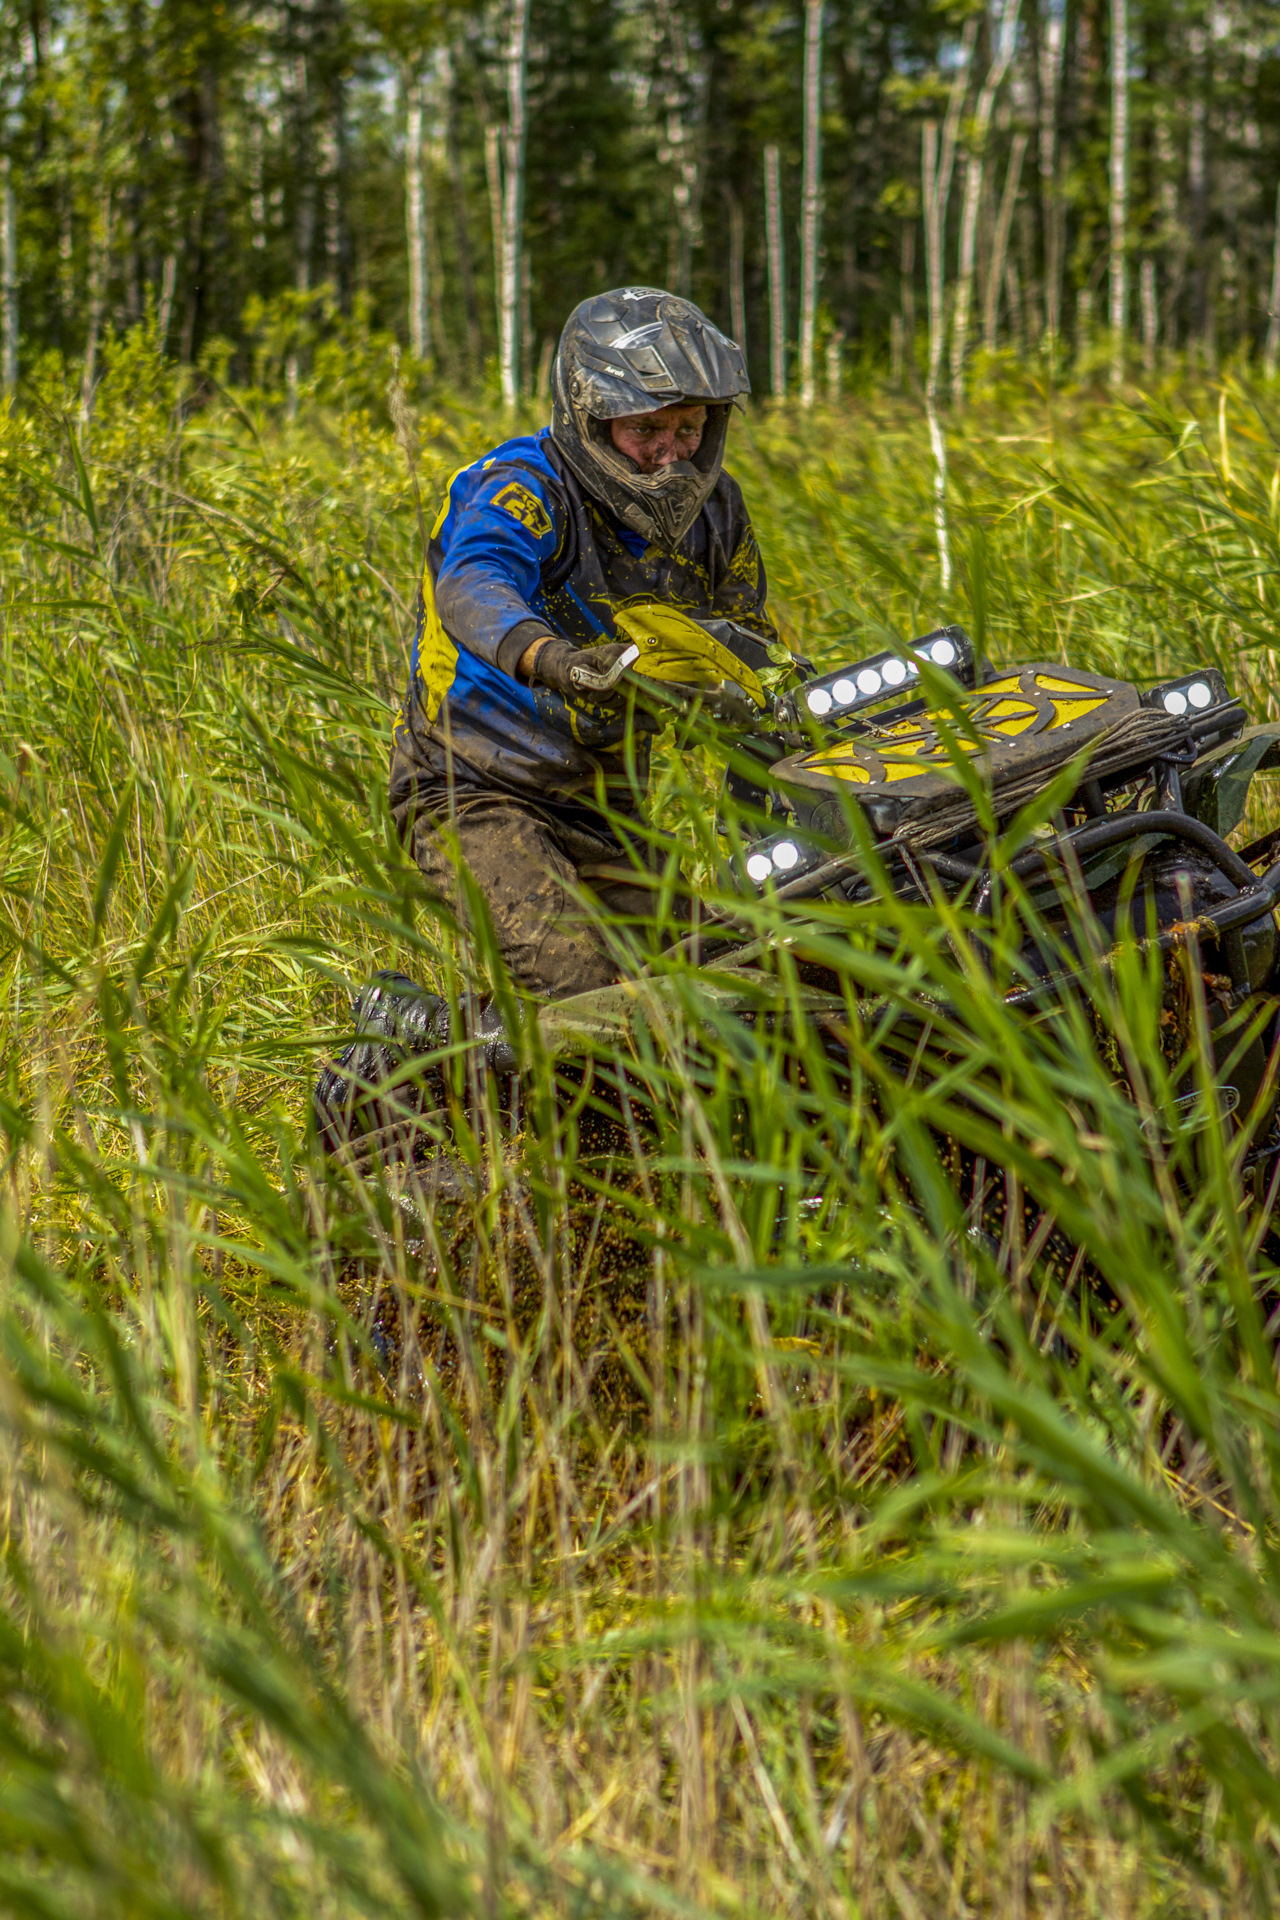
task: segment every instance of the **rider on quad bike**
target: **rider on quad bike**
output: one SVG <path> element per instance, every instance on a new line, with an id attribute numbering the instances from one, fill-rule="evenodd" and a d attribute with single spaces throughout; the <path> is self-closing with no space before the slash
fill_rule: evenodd
<path id="1" fill-rule="evenodd" d="M 767 611 L 765 570 L 740 488 L 722 466 L 731 408 L 750 390 L 742 352 L 689 301 L 645 287 L 616 289 L 580 303 L 565 324 L 552 374 L 552 426 L 501 445 L 454 476 L 430 536 L 406 697 L 393 739 L 390 798 L 396 823 L 433 892 L 463 919 L 457 869 L 464 864 L 487 903 L 504 964 L 516 987 L 551 1000 L 606 986 L 621 977 L 616 947 L 582 902 L 598 903 L 611 924 L 644 936 L 663 862 L 643 814 L 651 738 L 661 722 L 622 677 L 644 649 L 649 677 L 663 679 L 660 657 L 677 627 L 700 627 L 705 684 L 732 704 L 746 680 L 761 705 L 760 673 L 789 660 Z M 368 1035 L 317 1088 L 317 1117 L 327 1145 L 348 1133 L 360 1086 L 378 1080 L 380 1040 L 423 1049 L 448 1043 L 448 1010 L 402 975 L 384 974 L 363 990 L 354 1008 L 357 1033 Z M 466 1008 L 471 1026 L 501 1046 L 499 1021 Z M 687 679 L 688 639 L 680 667 L 664 677 Z"/>

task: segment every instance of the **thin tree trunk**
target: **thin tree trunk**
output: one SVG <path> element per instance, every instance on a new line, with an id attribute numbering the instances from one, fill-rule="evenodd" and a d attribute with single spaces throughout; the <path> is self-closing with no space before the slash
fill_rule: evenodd
<path id="1" fill-rule="evenodd" d="M 1158 336 L 1158 308 L 1155 258 L 1149 253 L 1143 256 L 1140 266 L 1140 298 L 1142 325 L 1144 371 L 1149 375 L 1155 371 Z"/>
<path id="2" fill-rule="evenodd" d="M 520 378 L 519 385 L 521 393 L 528 393 L 532 388 L 534 373 L 533 361 L 532 274 L 531 261 L 527 250 L 522 250 L 521 261 L 521 299 L 519 332 L 520 354 Z"/>
<path id="3" fill-rule="evenodd" d="M 955 305 L 952 324 L 950 372 L 953 398 L 963 397 L 963 379 L 975 269 L 978 216 L 982 191 L 986 144 L 995 101 L 1013 56 L 1020 0 L 1003 0 L 996 30 L 996 45 L 987 76 L 980 93 L 972 123 L 972 142 L 966 161 Z"/>
<path id="4" fill-rule="evenodd" d="M 80 418 L 82 425 L 87 425 L 91 416 L 96 380 L 96 365 L 99 341 L 106 303 L 109 276 L 112 205 L 111 189 L 107 185 L 102 190 L 90 251 L 87 332 L 82 381 Z"/>
<path id="5" fill-rule="evenodd" d="M 781 205 L 780 153 L 778 145 L 770 143 L 764 150 L 764 174 L 766 221 L 766 240 L 770 317 L 770 364 L 772 393 L 775 400 L 783 400 L 786 394 L 786 340 L 784 262 Z"/>
<path id="6" fill-rule="evenodd" d="M 506 55 L 507 101 L 507 125 L 503 145 L 502 273 L 499 310 L 500 328 L 499 356 L 503 400 L 506 407 L 514 407 L 519 396 L 521 361 L 520 351 L 525 149 L 526 145 L 526 89 L 529 0 L 511 0 Z"/>
<path id="7" fill-rule="evenodd" d="M 971 16 L 965 26 L 960 59 L 952 85 L 947 114 L 940 137 L 936 121 L 927 120 L 922 127 L 922 164 L 929 336 L 925 405 L 935 466 L 935 518 L 942 592 L 950 590 L 951 564 L 946 505 L 947 481 L 947 453 L 937 405 L 945 332 L 944 282 L 945 219 L 959 123 L 968 80 L 968 67 L 977 33 L 978 16 Z"/>
<path id="8" fill-rule="evenodd" d="M 59 331 L 62 351 L 69 356 L 72 350 L 71 339 L 75 301 L 75 280 L 73 212 L 70 182 L 72 171 L 69 155 L 64 166 L 59 167 L 57 176 L 59 224 L 58 247 Z"/>
<path id="9" fill-rule="evenodd" d="M 343 194 L 345 163 L 345 114 L 341 82 L 335 82 L 321 132 L 321 168 L 323 184 L 324 231 L 326 278 L 331 287 L 335 305 L 344 313 L 349 310 L 348 281 L 343 212 Z"/>
<path id="10" fill-rule="evenodd" d="M 1206 32 L 1201 25 L 1189 30 L 1187 41 L 1191 56 L 1192 74 L 1187 157 L 1187 188 L 1189 204 L 1189 251 L 1191 263 L 1191 303 L 1190 326 L 1197 336 L 1203 354 L 1209 331 L 1209 311 L 1208 302 L 1209 268 L 1205 238 L 1208 212 L 1207 113 L 1204 96 L 1206 84 L 1205 68 Z"/>
<path id="11" fill-rule="evenodd" d="M 843 327 L 835 327 L 826 342 L 826 386 L 828 399 L 833 401 L 838 398 L 841 391 L 842 357 L 846 336 Z"/>
<path id="12" fill-rule="evenodd" d="M 1004 187 L 994 235 L 985 292 L 983 327 L 984 346 L 989 353 L 996 349 L 1000 300 L 1014 212 L 1019 190 L 1021 172 L 1028 141 L 1027 132 L 1019 131 L 1014 134 L 1011 145 Z"/>
<path id="13" fill-rule="evenodd" d="M 1042 35 L 1039 53 L 1039 121 L 1038 134 L 1041 205 L 1044 235 L 1046 333 L 1051 365 L 1062 330 L 1063 209 L 1058 184 L 1058 102 L 1064 46 L 1064 17 L 1052 12 L 1041 20 Z"/>
<path id="14" fill-rule="evenodd" d="M 927 120 L 922 128 L 922 169 L 925 222 L 929 341 L 925 402 L 929 436 L 934 459 L 934 515 L 942 592 L 950 589 L 951 565 L 946 505 L 947 479 L 946 445 L 937 410 L 937 392 L 942 350 L 943 306 L 942 273 L 942 212 L 939 179 L 939 130 L 935 120 Z"/>
<path id="15" fill-rule="evenodd" d="M 1016 261 L 1010 256 L 1005 263 L 1005 287 L 1009 313 L 1009 328 L 1011 341 L 1015 352 L 1021 352 L 1025 344 L 1025 323 L 1022 297 Z"/>
<path id="16" fill-rule="evenodd" d="M 427 265 L 426 340 L 428 352 L 434 355 L 438 364 L 446 368 L 451 381 L 456 382 L 459 372 L 456 354 L 451 345 L 445 318 L 443 291 L 447 283 L 435 203 L 431 190 L 430 147 L 428 142 L 428 158 L 425 164 L 424 195 L 424 209 Z"/>
<path id="17" fill-rule="evenodd" d="M 458 130 L 458 110 L 453 49 L 446 46 L 442 55 L 441 77 L 446 99 L 445 135 L 447 160 L 452 192 L 454 231 L 468 360 L 473 374 L 480 372 L 483 349 L 473 263 L 470 225 Z"/>
<path id="18" fill-rule="evenodd" d="M 744 220 L 742 202 L 734 191 L 727 193 L 729 224 L 729 289 L 731 335 L 746 355 L 746 336 Z"/>
<path id="19" fill-rule="evenodd" d="M 804 409 L 811 409 L 815 398 L 814 348 L 819 272 L 819 252 L 821 217 L 821 124 L 823 0 L 805 0 L 804 135 L 801 243 L 801 295 L 799 349 L 800 404 Z"/>
<path id="20" fill-rule="evenodd" d="M 928 389 L 936 403 L 945 335 L 944 272 L 946 208 L 949 196 L 960 117 L 967 88 L 968 67 L 976 37 L 978 18 L 971 15 L 964 32 L 960 60 L 952 83 L 948 109 L 940 136 L 936 121 L 926 122 L 923 138 L 924 185 L 924 214 L 929 331 Z"/>
<path id="21" fill-rule="evenodd" d="M 665 50 L 663 62 L 667 75 L 665 87 L 667 141 L 675 166 L 674 204 L 675 218 L 671 232 L 669 280 L 675 291 L 687 299 L 691 290 L 693 256 L 702 239 L 701 222 L 700 89 L 695 86 L 683 8 L 666 0 L 658 0 L 658 21 Z"/>
<path id="22" fill-rule="evenodd" d="M 484 150 L 486 181 L 490 210 L 493 258 L 495 317 L 500 343 L 502 338 L 502 301 L 504 278 L 504 238 L 501 139 L 501 130 L 491 123 L 484 126 Z"/>
<path id="23" fill-rule="evenodd" d="M 405 179 L 409 290 L 409 335 L 411 350 L 419 362 L 427 358 L 429 339 L 429 269 L 427 253 L 426 199 L 423 154 L 423 82 L 420 74 L 415 74 L 406 85 L 406 170 Z"/>
<path id="24" fill-rule="evenodd" d="M 298 183 L 294 225 L 295 289 L 302 296 L 310 292 L 312 257 L 316 217 L 316 186 L 310 103 L 310 77 L 306 55 L 298 55 L 294 68 L 294 88 L 297 105 L 296 121 L 297 143 L 295 158 L 298 169 Z M 286 358 L 287 415 L 291 420 L 297 411 L 300 370 L 298 350 L 294 347 Z"/>
<path id="25" fill-rule="evenodd" d="M 252 248 L 258 252 L 265 252 L 267 243 L 267 206 L 264 177 L 264 134 L 260 115 L 255 109 L 250 123 L 249 136 L 249 155 L 250 213 L 252 229 Z"/>
<path id="26" fill-rule="evenodd" d="M 1277 371 L 1277 364 L 1280 359 L 1280 186 L 1277 191 L 1275 225 L 1273 239 L 1273 255 L 1269 317 L 1265 348 L 1265 370 L 1267 378 L 1273 379 Z"/>
<path id="27" fill-rule="evenodd" d="M 1113 386 L 1123 382 L 1127 323 L 1127 282 L 1126 237 L 1128 206 L 1128 48 L 1127 0 L 1111 0 L 1112 107 L 1111 112 L 1109 217 L 1110 231 L 1110 286 L 1109 315 L 1112 349 L 1111 379 Z"/>
<path id="28" fill-rule="evenodd" d="M 1158 169 L 1160 210 L 1159 241 L 1165 256 L 1163 304 L 1163 325 L 1167 344 L 1172 348 L 1177 345 L 1178 313 L 1186 277 L 1189 243 L 1189 233 L 1179 200 L 1180 167 L 1170 124 L 1170 112 L 1168 102 L 1158 101 L 1155 106 L 1153 126 L 1155 158 Z"/>
<path id="29" fill-rule="evenodd" d="M 161 287 L 157 313 L 157 335 L 159 350 L 164 353 L 171 324 L 176 291 L 178 262 L 176 253 L 171 251 L 165 255 L 162 267 Z"/>
<path id="30" fill-rule="evenodd" d="M 1082 370 L 1090 350 L 1092 341 L 1092 315 L 1093 291 L 1090 285 L 1077 288 L 1076 305 L 1076 348 L 1077 364 Z"/>
<path id="31" fill-rule="evenodd" d="M 19 290 L 17 263 L 17 211 L 10 156 L 6 152 L 0 159 L 0 307 L 2 311 L 2 343 L 0 347 L 3 392 L 11 401 L 17 387 L 19 367 Z"/>

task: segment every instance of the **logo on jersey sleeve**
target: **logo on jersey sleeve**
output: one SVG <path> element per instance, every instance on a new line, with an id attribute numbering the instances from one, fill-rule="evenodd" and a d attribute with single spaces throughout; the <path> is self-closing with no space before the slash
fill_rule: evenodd
<path id="1" fill-rule="evenodd" d="M 526 528 L 538 539 L 545 537 L 552 529 L 552 521 L 542 501 L 527 487 L 517 482 L 512 482 L 503 488 L 494 496 L 492 504 L 510 515 Z"/>

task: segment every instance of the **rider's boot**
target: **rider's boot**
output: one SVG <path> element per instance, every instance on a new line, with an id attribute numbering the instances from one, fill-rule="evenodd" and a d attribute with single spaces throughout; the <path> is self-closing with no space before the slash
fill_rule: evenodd
<path id="1" fill-rule="evenodd" d="M 447 1108 L 448 1100 L 442 1061 L 455 1035 L 475 1039 L 484 1070 L 504 1077 L 516 1071 L 516 1057 L 496 1008 L 482 1009 L 478 995 L 462 995 L 453 1011 L 443 997 L 424 989 L 403 973 L 385 969 L 374 976 L 352 1003 L 356 1038 L 333 1064 L 322 1069 L 312 1098 L 317 1137 L 327 1154 L 342 1154 L 363 1148 L 367 1154 L 419 1161 L 431 1154 L 437 1142 L 421 1123 L 424 1116 Z"/>

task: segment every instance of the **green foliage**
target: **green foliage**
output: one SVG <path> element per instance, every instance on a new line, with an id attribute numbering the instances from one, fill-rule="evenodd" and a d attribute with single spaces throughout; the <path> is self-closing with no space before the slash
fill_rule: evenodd
<path id="1" fill-rule="evenodd" d="M 513 1144 L 480 1112 L 468 1141 L 475 1194 L 421 1214 L 410 1185 L 326 1175 L 307 1136 L 309 1081 L 348 1026 L 346 991 L 394 963 L 452 993 L 495 958 L 431 907 L 388 822 L 386 736 L 404 675 L 417 520 L 376 394 L 388 364 L 377 342 L 282 418 L 277 374 L 201 408 L 142 333 L 113 349 L 88 431 L 53 365 L 0 429 L 4 663 L 0 1332 L 0 1904 L 34 1915 L 799 1912 L 1269 1913 L 1275 1904 L 1279 1427 L 1264 1213 L 1240 1170 L 1248 1137 L 1170 1127 L 1180 1070 L 1161 1047 L 1161 981 L 1137 953 L 1085 970 L 1088 998 L 1047 1019 L 1005 1005 L 1016 885 L 988 978 L 962 914 L 881 901 L 861 915 L 760 902 L 761 933 L 793 932 L 842 982 L 855 1075 L 840 1085 L 804 1019 L 731 1020 L 678 953 L 655 967 L 629 1081 L 649 1089 L 652 1125 L 602 1139 L 587 1090 L 556 1100 L 549 1065 L 531 1058 L 526 1129 Z M 831 662 L 946 619 L 964 621 L 996 657 L 1061 657 L 1142 677 L 1215 660 L 1261 718 L 1270 711 L 1277 563 L 1275 445 L 1252 393 L 1156 393 L 1129 410 L 1010 381 L 953 436 L 960 582 L 947 604 L 935 594 L 928 434 L 911 408 L 878 392 L 802 436 L 777 415 L 737 426 L 734 452 L 784 615 L 805 647 Z M 716 899 L 705 759 L 667 739 L 654 802 Z M 428 495 L 498 428 L 446 405 L 419 422 Z M 883 1014 L 925 990 L 942 1010 L 913 1077 L 894 1074 Z M 797 950 L 779 943 L 762 994 L 773 1014 L 802 1006 Z M 1207 1016 L 1187 975 L 1190 1061 L 1204 1059 Z M 601 1043 L 589 1068 L 605 1084 L 624 1062 Z"/>
<path id="2" fill-rule="evenodd" d="M 493 219 L 506 117 L 508 0 L 318 0 L 282 6 L 259 0 L 13 0 L 0 15 L 0 153 L 14 197 L 22 377 L 49 351 L 79 357 L 104 328 L 128 329 L 153 318 L 169 354 L 198 366 L 214 341 L 232 342 L 235 378 L 250 379 L 255 314 L 327 288 L 338 312 L 407 341 L 407 104 L 411 87 L 422 97 L 431 363 L 451 383 L 480 387 L 497 342 Z M 785 228 L 800 221 L 804 6 L 796 0 L 530 0 L 524 238 L 530 275 L 522 390 L 535 391 L 543 351 L 574 301 L 606 285 L 677 282 L 721 322 L 738 324 L 738 268 L 748 355 L 763 389 L 769 332 L 762 151 L 780 146 Z M 1206 365 L 1264 347 L 1272 302 L 1280 71 L 1270 8 L 1243 0 L 1209 20 L 1198 0 L 1130 9 L 1129 332 L 1148 352 L 1192 349 Z M 851 361 L 884 363 L 894 322 L 908 367 L 924 305 L 924 248 L 920 235 L 921 117 L 945 112 L 966 23 L 978 18 L 944 243 L 948 286 L 960 268 L 961 199 L 977 101 L 990 67 L 995 14 L 963 0 L 865 0 L 824 8 L 822 290 Z M 1091 0 L 1023 6 L 1014 61 L 985 143 L 970 349 L 978 344 L 990 272 L 996 278 L 996 329 L 1005 350 L 1085 363 L 1103 326 L 1110 118 L 1108 22 Z M 1019 137 L 1028 139 L 1007 263 L 996 261 L 997 211 Z M 802 249 L 785 246 L 787 337 L 798 327 Z"/>

